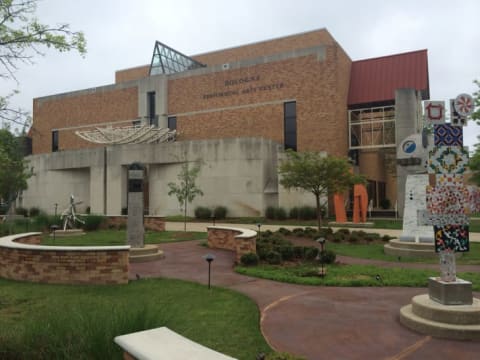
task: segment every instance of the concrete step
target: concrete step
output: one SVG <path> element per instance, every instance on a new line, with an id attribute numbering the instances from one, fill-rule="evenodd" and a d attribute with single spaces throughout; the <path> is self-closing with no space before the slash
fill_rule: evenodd
<path id="1" fill-rule="evenodd" d="M 412 312 L 419 317 L 429 320 L 442 323 L 460 325 L 480 325 L 480 300 L 476 298 L 473 298 L 473 305 L 444 305 L 430 299 L 429 294 L 422 294 L 412 298 Z"/>
<path id="2" fill-rule="evenodd" d="M 130 255 L 129 258 L 130 263 L 137 263 L 155 261 L 164 258 L 164 252 L 158 249 L 156 253 L 151 253 L 139 255 L 133 255 L 135 256 Z"/>
<path id="3" fill-rule="evenodd" d="M 450 324 L 429 320 L 414 314 L 412 310 L 412 304 L 408 304 L 400 309 L 400 322 L 408 328 L 417 332 L 435 337 L 460 340 L 476 340 L 480 339 L 480 324 L 476 325 L 468 325 L 462 324 L 458 325 L 454 324 Z"/>
<path id="4" fill-rule="evenodd" d="M 140 248 L 130 248 L 130 255 L 136 256 L 149 254 L 153 254 L 157 253 L 158 249 L 158 246 L 156 245 L 145 245 L 144 247 Z"/>

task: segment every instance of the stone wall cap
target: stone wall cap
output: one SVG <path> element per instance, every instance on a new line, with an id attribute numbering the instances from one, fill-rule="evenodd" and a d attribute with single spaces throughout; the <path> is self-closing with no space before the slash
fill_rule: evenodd
<path id="1" fill-rule="evenodd" d="M 211 230 L 226 230 L 237 231 L 241 234 L 236 235 L 235 238 L 249 238 L 253 237 L 257 235 L 257 232 L 253 230 L 249 229 L 232 227 L 224 226 L 209 226 L 208 225 L 207 230 L 213 229 Z"/>
<path id="2" fill-rule="evenodd" d="M 25 233 L 6 236 L 0 238 L 0 247 L 15 249 L 35 250 L 44 251 L 108 251 L 129 250 L 131 245 L 113 246 L 55 246 L 41 245 L 27 244 L 16 242 L 14 241 L 23 238 L 33 236 L 38 236 L 43 234 L 39 232 L 33 232 L 31 233 Z"/>
<path id="3" fill-rule="evenodd" d="M 236 360 L 233 358 L 206 347 L 180 335 L 166 327 L 161 327 L 152 329 L 114 337 L 114 342 L 120 346 L 125 351 L 134 357 L 139 360 L 161 359 L 170 360 L 190 359 L 205 360 Z"/>

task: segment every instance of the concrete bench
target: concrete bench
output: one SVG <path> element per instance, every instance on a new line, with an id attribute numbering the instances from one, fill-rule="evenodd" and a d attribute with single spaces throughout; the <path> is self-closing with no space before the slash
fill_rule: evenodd
<path id="1" fill-rule="evenodd" d="M 193 359 L 198 360 L 235 360 L 235 359 L 201 345 L 186 338 L 165 327 L 152 329 L 114 337 L 114 342 L 124 350 L 124 359 L 129 360 L 189 360 Z"/>

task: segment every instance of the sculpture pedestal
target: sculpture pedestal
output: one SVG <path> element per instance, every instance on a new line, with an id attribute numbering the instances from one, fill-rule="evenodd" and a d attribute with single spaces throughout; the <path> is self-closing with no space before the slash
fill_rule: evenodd
<path id="1" fill-rule="evenodd" d="M 428 282 L 429 294 L 430 299 L 444 305 L 470 305 L 473 303 L 472 284 L 471 282 L 457 278 L 456 281 L 446 282 L 439 279 L 441 278 L 430 277 Z"/>

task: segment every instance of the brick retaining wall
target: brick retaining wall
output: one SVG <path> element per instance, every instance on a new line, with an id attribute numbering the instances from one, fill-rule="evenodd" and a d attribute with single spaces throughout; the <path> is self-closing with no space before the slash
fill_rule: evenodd
<path id="1" fill-rule="evenodd" d="M 233 228 L 217 226 L 207 227 L 208 231 L 208 247 L 214 248 L 225 249 L 235 251 L 236 255 L 236 263 L 240 262 L 241 256 L 247 253 L 256 253 L 256 240 L 257 232 L 249 229 Z"/>
<path id="2" fill-rule="evenodd" d="M 35 245 L 40 243 L 40 233 L 26 233 L 0 238 L 0 277 L 14 280 L 58 284 L 128 284 L 129 262 L 128 258 L 129 246 L 95 247 L 68 247 Z"/>

